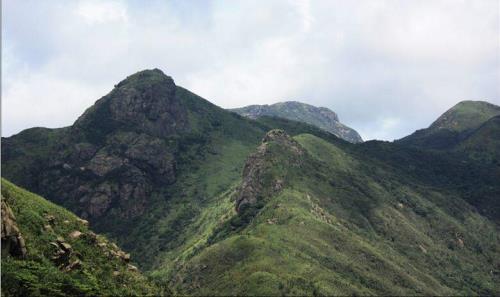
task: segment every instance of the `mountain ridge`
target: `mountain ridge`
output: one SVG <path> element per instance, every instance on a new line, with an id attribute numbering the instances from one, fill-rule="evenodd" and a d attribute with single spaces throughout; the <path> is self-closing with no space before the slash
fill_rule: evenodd
<path id="1" fill-rule="evenodd" d="M 398 143 L 435 149 L 451 149 L 456 146 L 484 123 L 492 117 L 500 115 L 500 107 L 491 103 L 483 101 L 472 101 L 461 101 L 446 111 L 427 128 L 418 130 L 407 136 L 396 141 Z"/>
<path id="2" fill-rule="evenodd" d="M 179 295 L 417 295 L 498 294 L 499 270 L 498 228 L 500 212 L 498 179 L 500 168 L 496 163 L 454 150 L 436 150 L 431 147 L 376 141 L 353 144 L 313 125 L 278 117 L 261 116 L 254 120 L 223 109 L 179 86 L 159 70 L 147 70 L 128 77 L 86 111 L 71 127 L 56 129 L 34 128 L 2 140 L 2 173 L 9 179 L 87 218 L 94 229 L 107 235 L 127 251 L 154 283 L 166 285 Z M 467 144 L 467 150 L 489 158 L 499 149 L 491 134 L 497 129 L 497 121 L 490 119 L 475 130 Z M 486 150 L 476 144 L 490 139 Z"/>
<path id="3" fill-rule="evenodd" d="M 314 125 L 327 131 L 343 139 L 353 143 L 359 143 L 363 141 L 357 132 L 353 129 L 341 123 L 336 113 L 325 107 L 318 107 L 308 104 L 295 101 L 285 101 L 267 105 L 251 105 L 244 107 L 231 109 L 229 110 L 252 119 L 256 119 L 262 116 L 274 116 L 303 122 Z"/>

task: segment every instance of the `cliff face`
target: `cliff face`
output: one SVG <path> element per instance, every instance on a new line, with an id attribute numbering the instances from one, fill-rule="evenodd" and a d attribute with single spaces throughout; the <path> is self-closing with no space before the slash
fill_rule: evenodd
<path id="1" fill-rule="evenodd" d="M 179 134 L 187 134 L 190 128 L 188 121 L 187 109 L 177 97 L 178 88 L 172 79 L 156 69 L 140 72 L 130 76 L 121 82 L 107 95 L 101 98 L 91 107 L 70 127 L 55 130 L 40 128 L 26 130 L 15 136 L 3 140 L 6 162 L 5 169 L 8 177 L 36 192 L 48 196 L 51 200 L 66 206 L 82 217 L 97 221 L 105 215 L 123 220 L 139 217 L 150 205 L 155 188 L 172 184 L 176 181 L 176 157 Z"/>
<path id="2" fill-rule="evenodd" d="M 169 138 L 175 137 L 177 133 L 188 128 L 186 111 L 175 97 L 176 87 L 172 79 L 158 70 L 151 70 L 137 73 L 120 82 L 111 93 L 100 99 L 79 118 L 59 139 L 54 153 L 46 160 L 48 169 L 39 173 L 38 188 L 55 193 L 58 201 L 73 201 L 79 214 L 85 218 L 98 218 L 113 209 L 119 217 L 133 218 L 143 214 L 155 184 L 170 184 L 174 182 L 176 163 L 174 155 L 176 147 L 168 142 Z"/>

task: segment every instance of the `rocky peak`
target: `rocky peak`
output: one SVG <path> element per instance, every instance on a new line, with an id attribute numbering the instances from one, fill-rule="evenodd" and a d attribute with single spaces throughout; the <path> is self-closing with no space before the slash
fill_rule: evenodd
<path id="1" fill-rule="evenodd" d="M 258 204 L 267 196 L 279 192 L 284 186 L 286 182 L 286 172 L 269 175 L 270 169 L 278 162 L 286 162 L 285 168 L 296 166 L 300 166 L 302 160 L 301 156 L 305 153 L 304 149 L 284 131 L 280 129 L 273 129 L 266 134 L 256 152 L 247 158 L 243 171 L 243 180 L 238 192 L 236 200 L 236 209 L 240 214 L 244 207 L 253 206 Z"/>
<path id="2" fill-rule="evenodd" d="M 263 139 L 262 142 L 265 143 L 269 142 L 274 141 L 282 143 L 289 142 L 291 141 L 291 137 L 283 130 L 279 129 L 273 129 L 266 134 Z"/>
<path id="3" fill-rule="evenodd" d="M 160 69 L 141 71 L 128 77 L 116 85 L 110 93 L 100 99 L 81 116 L 70 129 L 69 136 L 61 141 L 61 148 L 57 154 L 52 155 L 49 161 L 50 169 L 42 173 L 43 185 L 44 190 L 57 197 L 56 201 L 70 201 L 78 215 L 91 219 L 103 217 L 112 210 L 114 215 L 124 218 L 129 218 L 141 215 L 147 207 L 155 185 L 167 185 L 174 182 L 176 162 L 174 155 L 176 151 L 175 141 L 171 146 L 171 139 L 184 132 L 188 125 L 187 112 L 186 108 L 176 94 L 177 88 L 172 78 L 164 74 Z"/>
<path id="4" fill-rule="evenodd" d="M 295 101 L 286 101 L 268 105 L 252 105 L 240 108 L 232 109 L 232 111 L 249 118 L 255 119 L 264 116 L 278 117 L 310 124 L 315 126 L 335 135 L 340 138 L 353 143 L 357 143 L 362 142 L 362 139 L 356 131 L 341 123 L 336 113 L 329 109 L 324 107 L 319 107 Z"/>
<path id="5" fill-rule="evenodd" d="M 140 71 L 128 77 L 116 85 L 114 89 L 107 95 L 101 98 L 76 121 L 74 127 L 85 130 L 94 140 L 117 130 L 131 130 L 157 137 L 168 137 L 185 128 L 187 124 L 187 113 L 175 96 L 177 88 L 172 78 L 166 75 L 158 69 Z"/>

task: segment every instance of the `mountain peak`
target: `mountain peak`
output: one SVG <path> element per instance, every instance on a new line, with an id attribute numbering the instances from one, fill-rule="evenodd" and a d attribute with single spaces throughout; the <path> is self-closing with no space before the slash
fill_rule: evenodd
<path id="1" fill-rule="evenodd" d="M 468 100 L 466 101 L 462 101 L 458 103 L 443 114 L 436 121 L 432 123 L 429 129 L 434 130 L 446 129 L 447 130 L 460 132 L 478 127 L 492 117 L 500 114 L 500 107 L 484 101 L 472 101 Z"/>
<path id="2" fill-rule="evenodd" d="M 167 137 L 184 128 L 187 123 L 187 116 L 185 111 L 176 96 L 177 87 L 172 78 L 166 75 L 158 69 L 140 71 L 119 82 L 110 93 L 100 99 L 91 107 L 76 121 L 74 126 L 88 133 L 90 132 L 93 139 L 101 139 L 112 131 L 119 130 L 131 130 L 157 137 Z"/>
<path id="3" fill-rule="evenodd" d="M 320 128 L 340 138 L 353 143 L 358 143 L 363 141 L 359 134 L 354 130 L 341 123 L 336 113 L 329 109 L 324 107 L 318 107 L 308 104 L 296 101 L 286 101 L 268 105 L 252 105 L 240 108 L 232 109 L 232 111 L 249 118 L 255 119 L 264 116 L 278 117 L 306 123 Z"/>
<path id="4" fill-rule="evenodd" d="M 449 109 L 431 124 L 428 128 L 419 130 L 410 135 L 398 140 L 399 143 L 415 146 L 436 149 L 447 149 L 456 146 L 482 125 L 492 118 L 496 116 L 500 115 L 500 106 L 495 105 L 484 101 L 461 101 Z"/>
<path id="5" fill-rule="evenodd" d="M 280 129 L 272 129 L 274 130 L 270 130 L 264 137 L 262 141 L 263 143 L 267 143 L 272 141 L 276 141 L 282 143 L 286 141 L 291 141 L 291 139 L 290 137 L 284 130 Z"/>
<path id="6" fill-rule="evenodd" d="M 157 68 L 152 69 L 146 69 L 135 73 L 129 76 L 116 85 L 117 88 L 124 87 L 137 87 L 141 85 L 149 85 L 159 83 L 175 84 L 173 80 L 170 76 L 165 75 L 163 71 Z"/>

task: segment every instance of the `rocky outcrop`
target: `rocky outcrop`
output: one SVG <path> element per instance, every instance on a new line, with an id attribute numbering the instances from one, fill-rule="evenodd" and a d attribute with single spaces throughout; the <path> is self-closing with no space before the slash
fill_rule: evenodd
<path id="1" fill-rule="evenodd" d="M 230 110 L 248 118 L 256 119 L 263 116 L 273 116 L 306 123 L 316 126 L 335 135 L 340 138 L 353 143 L 359 143 L 363 141 L 360 135 L 353 129 L 341 123 L 336 113 L 329 109 L 324 107 L 318 107 L 303 103 L 294 101 L 288 101 L 284 102 L 281 102 L 270 105 L 252 105 L 240 108 L 232 109 Z"/>
<path id="2" fill-rule="evenodd" d="M 17 225 L 15 217 L 12 211 L 2 196 L 1 201 L 1 218 L 2 224 L 1 237 L 1 241 L 2 257 L 6 253 L 16 257 L 25 258 L 27 251 L 24 239 Z"/>
<path id="3" fill-rule="evenodd" d="M 269 169 L 276 161 L 283 162 L 285 166 L 299 166 L 305 151 L 298 143 L 282 130 L 275 129 L 268 132 L 264 137 L 261 144 L 255 153 L 250 155 L 247 159 L 243 171 L 243 179 L 238 191 L 236 202 L 236 210 L 240 213 L 244 206 L 254 205 L 260 202 L 266 195 L 276 193 L 282 190 L 286 182 L 286 176 L 268 176 Z"/>
<path id="4" fill-rule="evenodd" d="M 80 117 L 74 124 L 74 128 L 81 130 L 87 130 L 95 128 L 104 129 L 102 132 L 108 133 L 114 130 L 127 128 L 156 137 L 162 138 L 170 136 L 175 133 L 186 128 L 187 122 L 187 113 L 176 98 L 176 86 L 172 78 L 166 75 L 159 69 L 141 71 L 128 77 L 117 85 L 112 92 L 99 100 Z M 93 131 L 85 131 L 88 133 Z"/>
<path id="5" fill-rule="evenodd" d="M 79 216 L 93 220 L 104 216 L 113 210 L 113 215 L 125 220 L 139 216 L 146 210 L 155 188 L 174 183 L 176 179 L 176 158 L 178 134 L 185 131 L 188 127 L 187 110 L 176 96 L 177 88 L 173 80 L 157 69 L 137 73 L 120 82 L 109 94 L 101 98 L 78 119 L 74 125 L 62 131 L 48 158 L 34 160 L 38 168 L 31 167 L 33 176 L 28 179 L 36 181 L 33 185 L 23 185 L 76 212 Z"/>

